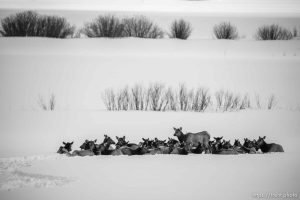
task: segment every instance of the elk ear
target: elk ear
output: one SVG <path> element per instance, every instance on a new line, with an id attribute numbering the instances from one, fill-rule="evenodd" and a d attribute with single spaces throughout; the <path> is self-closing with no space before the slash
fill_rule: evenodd
<path id="1" fill-rule="evenodd" d="M 223 135 L 222 137 L 219 139 L 223 139 Z"/>
<path id="2" fill-rule="evenodd" d="M 67 143 L 63 142 L 64 145 L 67 145 L 65 144 Z"/>
<path id="3" fill-rule="evenodd" d="M 116 139 L 119 140 L 119 138 L 120 137 L 116 136 Z"/>
<path id="4" fill-rule="evenodd" d="M 125 140 L 125 136 L 123 136 L 124 141 Z"/>
<path id="5" fill-rule="evenodd" d="M 265 136 L 262 138 L 265 139 L 267 137 Z"/>
<path id="6" fill-rule="evenodd" d="M 216 141 L 218 139 L 214 137 L 213 137 Z"/>
<path id="7" fill-rule="evenodd" d="M 97 139 L 95 139 L 94 142 L 95 144 L 97 141 Z"/>
<path id="8" fill-rule="evenodd" d="M 74 143 L 72 140 L 71 145 Z"/>
<path id="9" fill-rule="evenodd" d="M 181 130 L 179 131 L 182 131 L 182 127 L 178 128 Z"/>
<path id="10" fill-rule="evenodd" d="M 146 141 L 146 139 L 142 138 L 143 141 Z"/>
<path id="11" fill-rule="evenodd" d="M 86 139 L 85 142 L 86 143 L 89 141 Z"/>
<path id="12" fill-rule="evenodd" d="M 174 127 L 173 128 L 176 132 L 177 129 Z"/>

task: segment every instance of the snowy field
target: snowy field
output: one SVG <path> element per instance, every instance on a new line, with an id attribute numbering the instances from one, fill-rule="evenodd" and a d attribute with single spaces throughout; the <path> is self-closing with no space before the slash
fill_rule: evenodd
<path id="1" fill-rule="evenodd" d="M 56 96 L 58 110 L 105 109 L 101 99 L 101 93 L 108 87 L 119 88 L 137 83 L 149 84 L 151 82 L 161 82 L 176 87 L 181 83 L 185 83 L 190 87 L 202 86 L 209 88 L 212 95 L 219 89 L 228 90 L 242 94 L 248 93 L 253 99 L 258 93 L 262 100 L 266 100 L 270 94 L 275 94 L 278 99 L 278 108 L 299 110 L 300 100 L 299 88 L 300 40 L 282 41 L 267 41 L 267 42 L 248 40 L 228 41 L 193 39 L 185 41 L 166 39 L 159 40 L 143 39 L 74 39 L 62 40 L 35 38 L 0 38 L 0 60 L 1 64 L 0 71 L 0 91 L 1 99 L 0 110 L 40 110 L 37 102 L 40 95 L 46 98 L 53 92 Z M 265 108 L 266 102 L 262 102 Z"/>
<path id="2" fill-rule="evenodd" d="M 1 136 L 0 145 L 0 193 L 1 199 L 80 199 L 84 198 L 93 199 L 180 199 L 184 198 L 195 199 L 254 199 L 269 192 L 277 194 L 287 192 L 299 194 L 299 170 L 300 164 L 298 143 L 300 142 L 299 105 L 299 41 L 265 42 L 243 41 L 189 40 L 188 41 L 127 39 L 122 40 L 86 39 L 59 40 L 35 38 L 1 38 L 0 61 L 1 78 L 0 90 L 1 98 L 0 131 Z M 170 85 L 177 85 L 180 81 L 192 86 L 203 85 L 209 87 L 212 91 L 222 88 L 244 93 L 267 95 L 274 92 L 279 100 L 277 109 L 271 111 L 254 109 L 238 112 L 221 113 L 212 111 L 204 113 L 182 112 L 106 112 L 100 95 L 104 88 L 121 86 L 138 82 L 147 83 L 152 81 L 160 81 Z M 244 136 L 253 139 L 266 135 L 268 142 L 280 143 L 284 147 L 285 153 L 228 156 L 206 155 L 173 156 L 169 155 L 141 156 L 101 156 L 78 158 L 71 158 L 54 154 L 63 141 L 75 141 L 73 149 L 77 149 L 85 139 L 95 139 L 102 140 L 105 133 L 113 137 L 125 135 L 131 142 L 138 142 L 144 137 L 167 139 L 173 135 L 173 127 L 183 126 L 184 130 L 193 132 L 206 130 L 213 136 L 223 136 L 232 141 L 236 138 L 243 140 Z M 55 93 L 57 100 L 57 112 L 42 112 L 37 103 L 39 95 L 47 96 L 51 92 Z"/>
<path id="3" fill-rule="evenodd" d="M 187 199 L 191 200 L 208 199 L 300 199 L 300 188 L 300 147 L 300 95 L 299 91 L 300 79 L 300 39 L 286 41 L 255 41 L 252 36 L 260 25 L 277 23 L 291 29 L 295 27 L 300 31 L 300 0 L 219 0 L 197 1 L 161 0 L 87 0 L 84 5 L 82 0 L 71 1 L 29 0 L 0 0 L 0 19 L 22 9 L 34 9 L 41 13 L 62 15 L 78 27 L 100 14 L 111 13 L 123 16 L 143 14 L 152 19 L 166 31 L 173 20 L 183 17 L 193 25 L 193 32 L 190 39 L 184 41 L 164 38 L 159 40 L 130 38 L 122 39 L 85 39 L 5 38 L 0 37 L 0 199 L 7 200 L 97 199 L 161 199 L 168 200 Z M 112 137 L 125 135 L 129 141 L 137 143 L 144 137 L 166 139 L 173 136 L 173 127 L 181 127 L 186 132 L 208 131 L 212 137 L 223 136 L 233 142 L 235 138 L 242 141 L 245 137 L 256 139 L 260 136 L 266 136 L 266 141 L 278 143 L 283 146 L 285 153 L 230 155 L 167 155 L 69 157 L 55 153 L 63 141 L 68 142 L 74 141 L 73 150 L 78 149 L 85 139 L 102 141 L 104 133 Z M 219 89 L 229 90 L 242 95 L 248 93 L 251 98 L 254 108 L 237 112 L 221 112 L 210 109 L 203 113 L 189 112 L 107 112 L 101 98 L 103 90 L 110 87 L 117 89 L 126 85 L 141 83 L 146 85 L 155 82 L 160 82 L 176 88 L 180 82 L 190 87 L 202 86 L 208 88 L 212 96 Z M 223 20 L 232 22 L 238 28 L 241 38 L 235 41 L 217 40 L 212 39 L 212 27 Z M 56 110 L 51 112 L 42 111 L 38 103 L 39 96 L 46 98 L 53 93 L 56 98 Z M 266 110 L 266 100 L 272 93 L 276 96 L 278 103 L 274 110 Z M 256 95 L 260 95 L 264 109 L 256 109 L 254 100 Z M 295 195 L 291 198 L 271 198 L 267 195 L 283 195 L 288 194 Z"/>
<path id="4" fill-rule="evenodd" d="M 10 157 L 0 159 L 1 174 L 0 189 L 0 195 L 2 199 L 78 199 L 86 198 L 91 199 L 155 199 L 197 199 L 201 198 L 210 199 L 256 199 L 256 194 L 263 195 L 269 193 L 295 193 L 299 195 L 300 168 L 299 149 L 300 113 L 292 111 L 252 111 L 225 113 L 202 113 L 166 112 L 162 113 L 152 112 L 106 112 L 102 111 L 58 112 L 51 112 L 23 111 L 17 112 L 1 113 L 0 123 L 1 133 L 0 149 L 1 157 Z M 207 130 L 213 136 L 223 136 L 229 139 L 238 138 L 242 140 L 245 137 L 256 138 L 260 135 L 267 135 L 267 141 L 280 143 L 284 147 L 285 153 L 247 155 L 194 155 L 183 156 L 177 155 L 119 156 L 69 157 L 56 155 L 54 151 L 59 147 L 61 141 L 74 141 L 74 149 L 78 149 L 85 138 L 102 140 L 104 134 L 121 136 L 125 134 L 130 141 L 137 142 L 143 137 L 158 137 L 165 140 L 173 134 L 172 126 L 183 126 L 184 131 L 190 131 Z"/>

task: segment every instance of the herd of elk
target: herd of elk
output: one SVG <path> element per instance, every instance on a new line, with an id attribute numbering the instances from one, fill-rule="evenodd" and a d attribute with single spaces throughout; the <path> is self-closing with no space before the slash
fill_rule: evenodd
<path id="1" fill-rule="evenodd" d="M 97 144 L 97 140 L 86 140 L 80 147 L 81 150 L 74 150 L 72 153 L 72 148 L 73 142 L 63 142 L 64 147 L 62 145 L 56 153 L 65 154 L 69 156 L 81 156 L 104 155 L 139 155 L 172 154 L 186 155 L 190 153 L 199 154 L 206 153 L 227 155 L 242 154 L 248 153 L 251 154 L 259 153 L 259 149 L 262 153 L 275 152 L 284 152 L 284 151 L 281 145 L 273 143 L 269 144 L 264 141 L 267 136 L 261 137 L 257 140 L 250 140 L 246 137 L 243 144 L 236 138 L 232 146 L 229 139 L 228 141 L 223 139 L 223 137 L 214 137 L 212 141 L 208 132 L 204 131 L 196 133 L 188 133 L 184 134 L 181 127 L 179 128 L 174 128 L 175 133 L 173 134 L 179 139 L 168 138 L 168 141 L 155 138 L 153 140 L 148 138 L 147 139 L 143 138 L 141 142 L 137 144 L 126 141 L 125 136 L 121 137 L 116 137 L 117 142 L 116 142 L 108 136 L 104 135 L 103 143 Z M 115 148 L 111 147 L 115 144 Z"/>

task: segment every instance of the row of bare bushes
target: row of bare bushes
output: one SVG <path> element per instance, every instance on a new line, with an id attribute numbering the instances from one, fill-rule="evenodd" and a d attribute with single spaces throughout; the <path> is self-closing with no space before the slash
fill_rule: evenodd
<path id="1" fill-rule="evenodd" d="M 252 104 L 249 94 L 241 95 L 229 91 L 221 90 L 217 91 L 214 95 L 211 94 L 208 88 L 202 87 L 193 88 L 189 89 L 185 84 L 180 84 L 177 88 L 171 87 L 167 87 L 161 83 L 154 83 L 144 87 L 142 84 L 136 84 L 131 87 L 127 86 L 121 89 L 117 90 L 110 88 L 106 89 L 102 94 L 102 99 L 106 109 L 111 111 L 120 110 L 166 111 L 188 111 L 203 112 L 209 108 L 218 111 L 234 111 L 255 108 L 262 109 L 262 103 L 259 95 L 256 95 L 255 99 L 255 103 Z M 273 94 L 268 98 L 267 105 L 267 109 L 272 109 L 277 105 L 277 100 Z"/>
<path id="2" fill-rule="evenodd" d="M 100 15 L 92 21 L 86 24 L 75 34 L 75 26 L 71 26 L 69 22 L 67 22 L 66 18 L 55 16 L 41 15 L 33 11 L 25 11 L 7 17 L 1 20 L 2 29 L 0 30 L 1 36 L 27 36 L 50 37 L 56 38 L 79 37 L 83 36 L 88 37 L 101 37 L 116 38 L 127 37 L 150 38 L 163 38 L 166 34 L 171 38 L 188 39 L 192 32 L 192 27 L 190 23 L 182 19 L 174 20 L 171 24 L 170 28 L 168 32 L 163 31 L 159 26 L 145 16 L 139 16 L 120 18 L 113 15 Z M 255 38 L 258 40 L 289 40 L 298 36 L 297 28 L 292 31 L 276 24 L 260 26 L 256 31 Z M 229 22 L 222 22 L 213 27 L 213 34 L 216 39 L 229 39 L 233 40 L 239 38 L 237 27 Z"/>
<path id="3" fill-rule="evenodd" d="M 70 25 L 65 18 L 56 16 L 41 15 L 36 12 L 32 11 L 27 11 L 19 13 L 5 18 L 1 20 L 2 29 L 0 32 L 2 36 L 20 36 L 25 37 L 30 36 L 28 37 L 34 36 L 43 37 L 60 38 L 64 38 L 71 37 L 74 33 L 75 27 Z"/>

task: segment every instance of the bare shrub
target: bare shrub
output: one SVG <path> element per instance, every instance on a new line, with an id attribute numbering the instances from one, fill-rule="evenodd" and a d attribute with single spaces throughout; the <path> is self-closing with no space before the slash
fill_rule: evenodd
<path id="1" fill-rule="evenodd" d="M 75 27 L 70 25 L 65 18 L 61 17 L 54 16 L 50 16 L 44 15 L 45 16 L 40 16 L 37 22 L 36 28 L 37 36 L 43 37 L 58 38 L 66 38 L 70 36 L 71 37 L 73 36 L 75 31 Z"/>
<path id="2" fill-rule="evenodd" d="M 81 32 L 88 37 L 111 37 L 109 38 L 123 37 L 124 26 L 118 18 L 112 15 L 105 15 L 103 16 L 98 16 L 93 22 L 87 23 L 85 25 Z"/>
<path id="3" fill-rule="evenodd" d="M 293 37 L 298 37 L 298 31 L 296 27 L 294 27 L 293 30 Z"/>
<path id="4" fill-rule="evenodd" d="M 251 102 L 248 94 L 244 95 L 244 96 L 241 102 L 239 109 L 241 110 L 249 108 L 251 108 Z"/>
<path id="5" fill-rule="evenodd" d="M 229 111 L 238 110 L 242 107 L 240 106 L 241 104 L 241 100 L 240 95 L 232 93 L 233 92 L 227 91 L 224 93 L 224 97 L 223 102 L 224 102 L 223 107 L 223 111 Z"/>
<path id="6" fill-rule="evenodd" d="M 24 11 L 26 12 L 21 12 L 14 15 L 11 15 L 1 20 L 1 23 L 2 27 L 1 34 L 4 36 L 36 36 L 36 26 L 38 19 L 38 15 L 36 12 L 30 11 Z"/>
<path id="7" fill-rule="evenodd" d="M 170 38 L 186 39 L 191 35 L 192 29 L 190 23 L 182 19 L 178 20 L 176 20 L 172 22 L 171 26 L 170 35 L 169 33 Z"/>
<path id="8" fill-rule="evenodd" d="M 164 85 L 160 83 L 153 83 L 155 84 L 151 84 L 148 89 L 149 93 L 149 99 L 150 109 L 154 111 L 161 111 L 163 107 L 166 102 L 166 99 L 164 97 Z"/>
<path id="9" fill-rule="evenodd" d="M 107 109 L 107 110 L 112 111 L 112 110 L 116 110 L 117 106 L 116 108 L 116 96 L 114 91 L 111 87 L 110 89 L 106 89 L 102 95 L 102 99 Z"/>
<path id="10" fill-rule="evenodd" d="M 164 111 L 169 110 L 176 111 L 178 106 L 177 107 L 178 102 L 177 99 L 176 94 L 173 89 L 172 87 L 169 87 L 166 92 L 164 97 L 166 102 L 164 107 L 163 109 Z"/>
<path id="11" fill-rule="evenodd" d="M 269 110 L 274 109 L 274 108 L 277 104 L 277 102 L 276 98 L 274 94 L 273 94 L 268 98 L 268 102 L 267 107 Z"/>
<path id="12" fill-rule="evenodd" d="M 235 96 L 234 94 L 233 102 L 232 103 L 231 110 L 238 110 L 240 107 L 241 100 L 240 96 L 236 94 Z"/>
<path id="13" fill-rule="evenodd" d="M 106 89 L 102 94 L 102 99 L 107 110 L 141 110 L 145 111 L 149 110 L 156 111 L 178 111 L 176 110 L 186 111 L 205 112 L 210 106 L 214 106 L 214 102 L 208 88 L 198 87 L 195 89 L 190 89 L 183 83 L 179 84 L 179 88 L 175 89 L 172 87 L 165 87 L 163 83 L 156 82 L 146 87 L 142 84 L 136 83 L 135 85 L 115 90 L 111 88 Z M 251 108 L 251 101 L 248 94 L 241 95 L 230 91 L 229 90 L 225 91 L 222 89 L 215 92 L 216 105 L 216 109 L 225 112 L 242 110 Z M 277 100 L 274 95 L 271 95 L 268 100 L 267 108 L 272 109 L 276 106 Z M 255 95 L 255 104 L 258 109 L 261 109 L 261 100 L 259 95 Z M 44 110 L 48 109 L 48 105 L 44 103 L 42 98 L 39 103 Z"/>
<path id="14" fill-rule="evenodd" d="M 234 97 L 233 93 L 232 93 L 228 91 L 224 94 L 224 101 L 223 110 L 226 111 L 230 110 L 232 108 L 233 104 Z"/>
<path id="15" fill-rule="evenodd" d="M 289 40 L 293 38 L 293 35 L 291 31 L 276 24 L 271 24 L 273 25 L 265 25 L 261 27 L 259 27 L 255 36 L 257 40 Z"/>
<path id="16" fill-rule="evenodd" d="M 143 16 L 138 16 L 140 17 L 135 17 L 127 18 L 123 19 L 124 31 L 124 36 L 126 37 L 130 37 L 149 38 L 162 38 L 164 35 L 163 31 L 155 24 L 147 18 Z"/>
<path id="17" fill-rule="evenodd" d="M 193 96 L 192 106 L 192 110 L 198 112 L 204 112 L 210 104 L 211 102 L 211 96 L 209 94 L 209 90 L 201 87 L 198 87 L 195 92 Z"/>
<path id="18" fill-rule="evenodd" d="M 190 98 L 192 95 L 192 91 L 189 92 L 185 84 L 180 84 L 179 87 L 179 102 L 180 110 L 185 111 L 189 110 L 190 104 Z"/>
<path id="19" fill-rule="evenodd" d="M 238 38 L 238 35 L 237 28 L 229 22 L 223 22 L 219 24 L 214 26 L 213 30 L 214 34 L 217 39 L 233 39 L 231 40 Z"/>
<path id="20" fill-rule="evenodd" d="M 131 89 L 131 109 L 136 110 L 147 110 L 149 101 L 149 90 L 145 88 L 142 84 L 135 84 Z"/>
<path id="21" fill-rule="evenodd" d="M 38 100 L 38 104 L 42 110 L 47 111 L 51 111 L 55 110 L 56 103 L 56 99 L 54 94 L 51 94 L 48 100 L 49 101 L 45 101 L 45 100 L 40 94 Z"/>
<path id="22" fill-rule="evenodd" d="M 262 106 L 261 103 L 260 95 L 256 94 L 255 98 L 256 104 L 257 109 L 261 109 Z"/>
<path id="23" fill-rule="evenodd" d="M 129 109 L 130 101 L 130 97 L 127 85 L 126 87 L 125 87 L 118 92 L 116 96 L 117 106 L 117 110 L 127 110 Z"/>
<path id="24" fill-rule="evenodd" d="M 0 32 L 3 36 L 9 37 L 10 36 L 24 36 L 22 37 L 29 36 L 47 37 L 60 38 L 65 38 L 74 34 L 75 27 L 70 25 L 65 18 L 56 16 L 39 15 L 37 12 L 31 11 L 24 11 L 10 16 L 5 18 L 1 21 L 2 29 Z"/>
<path id="25" fill-rule="evenodd" d="M 217 108 L 219 111 L 222 107 L 224 103 L 224 98 L 225 92 L 224 90 L 220 90 L 216 92 L 215 95 L 217 106 Z"/>

